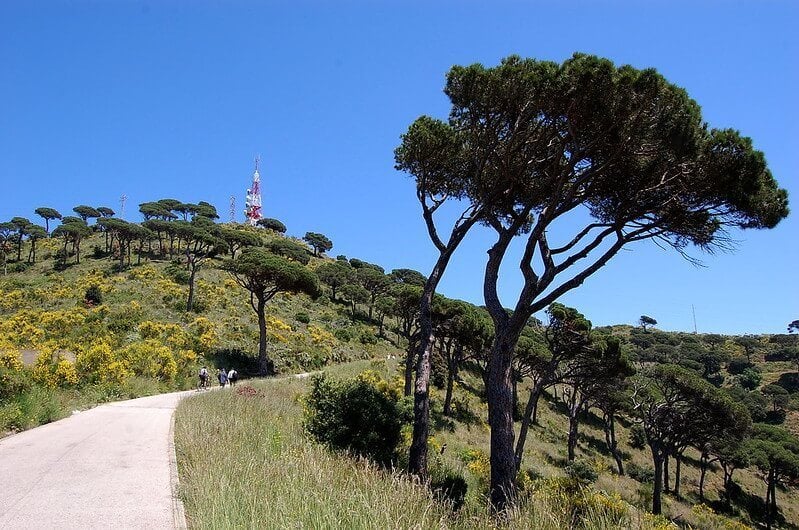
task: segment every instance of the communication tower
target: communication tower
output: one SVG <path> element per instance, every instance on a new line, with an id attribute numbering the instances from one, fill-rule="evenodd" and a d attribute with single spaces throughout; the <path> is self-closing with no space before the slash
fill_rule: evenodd
<path id="1" fill-rule="evenodd" d="M 262 207 L 260 185 L 260 176 L 259 169 L 260 157 L 255 157 L 255 167 L 252 179 L 253 179 L 251 188 L 247 190 L 245 206 L 245 216 L 249 224 L 254 226 L 262 216 L 261 211 Z"/>
<path id="2" fill-rule="evenodd" d="M 126 194 L 122 194 L 120 198 L 120 209 L 119 218 L 124 219 L 125 204 L 126 204 L 128 198 Z"/>
<path id="3" fill-rule="evenodd" d="M 231 223 L 235 223 L 236 219 L 236 214 L 235 195 L 230 197 L 230 201 L 229 220 Z"/>

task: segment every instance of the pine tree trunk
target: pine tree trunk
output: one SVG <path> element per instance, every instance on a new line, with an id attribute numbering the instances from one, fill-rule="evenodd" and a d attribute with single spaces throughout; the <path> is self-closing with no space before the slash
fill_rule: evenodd
<path id="1" fill-rule="evenodd" d="M 605 414 L 604 422 L 605 428 L 604 427 L 606 442 L 607 446 L 615 461 L 617 466 L 617 471 L 620 476 L 624 476 L 625 472 L 624 471 L 622 455 L 618 448 L 618 442 L 615 435 L 615 414 L 611 412 Z"/>
<path id="2" fill-rule="evenodd" d="M 515 456 L 517 464 L 517 471 L 520 468 L 527 436 L 530 426 L 534 421 L 534 417 L 541 391 L 541 385 L 537 382 L 531 390 L 523 416 L 518 439 L 516 443 Z"/>
<path id="3" fill-rule="evenodd" d="M 490 495 L 492 509 L 497 513 L 504 511 L 512 501 L 515 495 L 516 460 L 514 450 L 514 426 L 512 410 L 512 348 L 510 343 L 515 337 L 509 337 L 505 330 L 497 330 L 496 336 L 500 339 L 492 347 L 488 364 L 488 382 L 487 393 L 489 413 L 490 437 L 491 448 L 490 453 L 491 478 Z"/>
<path id="4" fill-rule="evenodd" d="M 574 462 L 576 455 L 576 449 L 578 432 L 579 422 L 578 416 L 580 408 L 581 407 L 572 405 L 569 411 L 569 425 L 567 446 L 568 454 L 568 462 Z"/>
<path id="5" fill-rule="evenodd" d="M 666 454 L 663 459 L 663 491 L 668 494 L 670 490 L 669 483 L 669 456 L 670 455 Z"/>
<path id="6" fill-rule="evenodd" d="M 267 333 L 265 313 L 265 300 L 259 298 L 257 304 L 257 310 L 259 330 L 259 350 L 258 354 L 259 374 L 263 376 L 267 376 L 274 375 L 274 364 L 267 354 Z"/>
<path id="7" fill-rule="evenodd" d="M 409 341 L 409 346 L 406 353 L 405 366 L 405 373 L 404 396 L 410 396 L 413 391 L 413 378 L 412 380 L 413 371 L 414 359 L 416 351 L 412 344 L 411 345 Z"/>
<path id="8" fill-rule="evenodd" d="M 676 464 L 674 485 L 673 493 L 679 500 L 680 496 L 680 490 L 681 468 L 681 454 L 677 454 L 675 457 Z"/>
<path id="9" fill-rule="evenodd" d="M 708 464 L 708 459 L 707 455 L 704 451 L 700 457 L 700 470 L 699 493 L 699 498 L 700 502 L 704 502 L 704 485 Z M 725 474 L 724 486 L 726 490 L 726 472 Z"/>
<path id="10" fill-rule="evenodd" d="M 186 311 L 190 313 L 193 309 L 193 307 L 195 288 L 195 283 L 196 267 L 191 265 L 191 270 L 189 278 L 189 289 L 187 302 L 186 307 Z"/>
<path id="11" fill-rule="evenodd" d="M 662 512 L 662 503 L 661 494 L 663 487 L 663 468 L 664 460 L 662 456 L 656 454 L 656 450 L 653 450 L 654 479 L 653 492 L 653 498 L 652 513 L 659 516 Z"/>

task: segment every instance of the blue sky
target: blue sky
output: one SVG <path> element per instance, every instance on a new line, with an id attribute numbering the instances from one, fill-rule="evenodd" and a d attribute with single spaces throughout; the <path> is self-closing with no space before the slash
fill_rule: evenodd
<path id="1" fill-rule="evenodd" d="M 378 263 L 387 269 L 409 267 L 428 273 L 435 255 L 422 223 L 411 179 L 393 170 L 393 151 L 406 127 L 421 113 L 446 118 L 448 102 L 442 91 L 444 74 L 452 64 L 493 63 L 510 54 L 560 61 L 581 50 L 640 67 L 654 67 L 698 101 L 710 126 L 735 128 L 752 137 L 799 212 L 799 132 L 798 3 L 790 1 L 641 1 L 541 2 L 249 2 L 107 1 L 35 2 L 2 0 L 0 12 L 0 220 L 19 215 L 31 217 L 36 206 L 52 206 L 65 213 L 78 203 L 119 207 L 119 196 L 127 194 L 126 219 L 139 221 L 138 203 L 165 197 L 213 202 L 226 220 L 230 196 L 236 195 L 239 221 L 255 153 L 262 156 L 264 215 L 284 220 L 293 236 L 315 231 L 326 233 L 336 245 L 332 251 Z M 676 255 L 644 242 L 629 248 L 562 301 L 581 309 L 595 324 L 634 323 L 642 313 L 656 317 L 662 329 L 693 330 L 692 304 L 700 333 L 784 332 L 787 323 L 799 317 L 799 286 L 795 272 L 799 254 L 799 222 L 794 214 L 773 230 L 735 233 L 741 243 L 738 252 L 704 257 L 706 268 L 696 268 Z M 444 294 L 481 304 L 482 269 L 491 235 L 477 231 L 459 251 L 440 288 Z M 506 271 L 500 295 L 511 306 L 520 283 L 512 269 Z"/>

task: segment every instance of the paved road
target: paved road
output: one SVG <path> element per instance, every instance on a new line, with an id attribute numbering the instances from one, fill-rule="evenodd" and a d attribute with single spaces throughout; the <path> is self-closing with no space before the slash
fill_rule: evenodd
<path id="1" fill-rule="evenodd" d="M 181 507 L 172 496 L 173 474 L 172 417 L 177 403 L 187 392 L 160 395 L 103 405 L 59 421 L 0 440 L 0 528 L 15 528 L 145 528 L 152 530 L 182 527 Z"/>

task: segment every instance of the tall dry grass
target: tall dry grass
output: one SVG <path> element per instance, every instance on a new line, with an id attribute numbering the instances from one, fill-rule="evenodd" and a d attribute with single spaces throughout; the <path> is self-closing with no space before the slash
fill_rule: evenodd
<path id="1" fill-rule="evenodd" d="M 662 523 L 642 516 L 621 500 L 608 497 L 592 490 L 576 499 L 559 489 L 543 485 L 521 506 L 511 510 L 507 520 L 498 522 L 489 515 L 483 502 L 471 502 L 455 515 L 446 504 L 434 499 L 427 489 L 399 472 L 390 472 L 330 451 L 308 440 L 302 432 L 300 396 L 307 391 L 307 382 L 300 380 L 274 380 L 227 390 L 199 394 L 183 401 L 177 409 L 175 437 L 181 484 L 180 489 L 190 528 L 393 529 L 480 529 L 498 527 L 513 529 L 614 528 L 652 528 Z"/>

